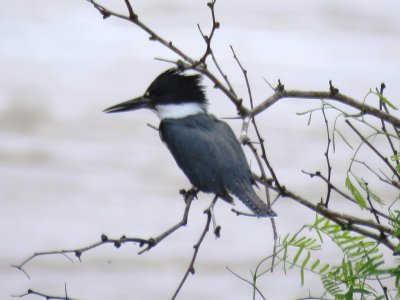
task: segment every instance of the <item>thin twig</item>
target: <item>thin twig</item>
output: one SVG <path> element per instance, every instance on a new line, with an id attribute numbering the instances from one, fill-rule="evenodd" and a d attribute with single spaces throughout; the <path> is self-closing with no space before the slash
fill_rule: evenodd
<path id="1" fill-rule="evenodd" d="M 370 193 L 368 187 L 367 189 L 366 187 L 367 196 L 367 200 L 370 206 L 370 210 L 373 214 L 377 223 L 380 224 L 381 224 L 379 217 L 377 213 L 377 211 L 373 206 L 372 202 L 370 198 Z M 368 185 L 368 183 L 367 182 L 363 180 L 365 186 L 367 187 Z M 383 234 L 383 232 L 380 233 Z"/>
<path id="2" fill-rule="evenodd" d="M 200 247 L 206 235 L 209 230 L 210 224 L 213 217 L 213 207 L 217 198 L 216 196 L 209 207 L 204 212 L 207 216 L 206 223 L 202 233 L 198 241 L 194 246 L 194 252 L 190 263 L 178 287 L 175 291 L 171 299 L 176 299 L 176 298 L 184 284 L 190 274 L 194 274 L 195 273 L 194 264 L 196 260 Z"/>
<path id="3" fill-rule="evenodd" d="M 400 128 L 400 120 L 394 116 L 364 103 L 361 103 L 350 97 L 346 95 L 342 94 L 338 92 L 334 94 L 330 91 L 311 91 L 291 90 L 277 89 L 275 93 L 264 101 L 262 102 L 249 112 L 252 116 L 256 115 L 260 113 L 266 109 L 271 106 L 279 100 L 283 98 L 294 98 L 317 99 L 327 99 L 334 100 L 359 110 L 364 114 L 368 114 L 374 116 L 387 122 L 391 124 L 396 128 Z"/>
<path id="4" fill-rule="evenodd" d="M 349 126 L 359 137 L 362 141 L 364 143 L 384 162 L 389 168 L 393 174 L 393 175 L 397 177 L 398 180 L 400 180 L 400 175 L 396 169 L 389 163 L 388 159 L 381 154 L 362 134 L 355 128 L 349 120 L 344 121 L 349 125 Z"/>
<path id="5" fill-rule="evenodd" d="M 331 141 L 329 129 L 329 126 L 325 112 L 324 107 L 322 107 L 322 113 L 323 115 L 326 128 L 327 142 L 327 146 L 324 155 L 326 160 L 328 173 L 327 180 L 327 193 L 324 204 L 326 208 L 328 206 L 331 194 L 331 179 L 332 167 L 330 163 L 329 154 Z"/>
<path id="6" fill-rule="evenodd" d="M 398 152 L 394 145 L 392 140 L 389 134 L 388 133 L 385 122 L 382 120 L 381 119 L 381 124 L 382 130 L 384 133 L 387 139 L 393 154 L 395 158 L 396 165 L 399 165 L 399 160 L 397 157 Z M 389 112 L 387 106 L 385 102 L 381 100 L 380 96 L 379 99 L 379 106 L 380 110 L 385 110 L 387 114 Z M 386 88 L 385 84 L 383 83 L 382 82 L 380 89 L 380 91 L 376 90 L 379 94 L 377 95 L 383 96 L 384 89 Z M 398 138 L 399 136 L 399 130 L 396 128 L 393 129 L 396 131 Z"/>
<path id="7" fill-rule="evenodd" d="M 66 285 L 64 289 L 65 295 L 66 296 L 54 296 L 43 293 L 30 289 L 25 293 L 17 295 L 12 295 L 12 297 L 17 298 L 22 298 L 29 295 L 34 295 L 42 297 L 46 299 L 47 300 L 75 300 L 75 298 L 72 298 L 68 297 L 66 289 Z"/>
<path id="8" fill-rule="evenodd" d="M 207 5 L 211 10 L 212 22 L 212 26 L 210 34 L 208 36 L 203 33 L 199 24 L 197 25 L 200 32 L 206 44 L 206 49 L 203 55 L 194 66 L 197 64 L 202 64 L 206 69 L 206 60 L 208 56 L 212 53 L 211 45 L 212 39 L 217 28 L 218 29 L 220 25 L 216 20 L 215 12 L 214 8 L 215 6 L 216 0 L 213 0 L 207 3 Z"/>
<path id="9" fill-rule="evenodd" d="M 327 178 L 321 174 L 322 173 L 318 171 L 314 173 L 307 172 L 303 170 L 302 169 L 302 173 L 303 173 L 310 176 L 311 178 L 313 177 L 317 177 L 323 180 L 326 184 L 330 186 L 331 189 L 347 200 L 348 200 L 353 203 L 358 204 L 358 202 L 341 190 L 336 186 L 330 182 L 328 182 Z M 381 212 L 377 211 L 374 212 L 378 214 L 378 215 L 390 221 L 394 222 L 395 220 L 387 215 Z M 367 207 L 366 209 L 370 210 L 370 212 L 372 212 L 370 208 Z"/>
<path id="10" fill-rule="evenodd" d="M 315 204 L 292 192 L 287 189 L 286 188 L 282 196 L 292 199 L 304 206 L 322 215 L 336 223 L 340 225 L 345 230 L 353 231 L 370 238 L 384 245 L 392 251 L 394 255 L 398 255 L 396 245 L 386 237 L 386 235 L 381 236 L 380 232 L 384 232 L 394 238 L 399 239 L 396 234 L 394 229 L 382 225 L 375 222 L 371 220 L 366 220 L 350 215 L 334 211 L 323 206 L 324 205 Z M 379 235 L 368 230 L 362 227 L 367 227 L 378 231 Z"/>
<path id="11" fill-rule="evenodd" d="M 252 282 L 241 276 L 237 274 L 232 270 L 228 267 L 225 268 L 232 274 L 238 278 L 252 286 L 264 300 L 266 299 L 265 297 L 257 286 Z"/>
<path id="12" fill-rule="evenodd" d="M 36 252 L 20 263 L 20 264 L 10 266 L 22 271 L 29 279 L 29 274 L 24 270 L 24 266 L 32 260 L 40 256 L 55 255 L 62 255 L 71 260 L 71 258 L 66 254 L 73 254 L 80 260 L 83 253 L 106 244 L 113 244 L 117 248 L 121 247 L 121 245 L 129 243 L 137 244 L 141 247 L 147 244 L 147 247 L 139 252 L 139 255 L 149 250 L 154 247 L 158 244 L 164 239 L 179 228 L 186 225 L 191 203 L 197 195 L 197 191 L 194 189 L 190 189 L 192 190 L 186 191 L 182 190 L 181 192 L 184 196 L 185 208 L 182 220 L 178 223 L 172 227 L 155 238 L 146 239 L 134 237 L 126 237 L 124 234 L 121 238 L 113 239 L 104 234 L 101 235 L 101 240 L 84 247 L 79 248 L 58 250 L 50 251 Z"/>
<path id="13" fill-rule="evenodd" d="M 188 191 L 181 191 L 181 193 L 185 195 L 185 208 L 182 220 L 172 227 L 155 238 L 152 238 L 148 240 L 147 247 L 140 251 L 139 254 L 141 254 L 149 250 L 154 247 L 163 240 L 171 234 L 181 227 L 185 226 L 187 224 L 188 216 L 192 201 L 197 197 L 197 191 L 196 189 L 192 189 Z"/>

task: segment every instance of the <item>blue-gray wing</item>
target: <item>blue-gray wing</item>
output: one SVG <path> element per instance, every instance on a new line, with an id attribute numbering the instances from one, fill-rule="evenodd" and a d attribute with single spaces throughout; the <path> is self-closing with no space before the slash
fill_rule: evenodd
<path id="1" fill-rule="evenodd" d="M 161 122 L 160 128 L 162 137 L 179 166 L 194 186 L 203 191 L 218 194 L 222 194 L 228 191 L 239 197 L 238 192 L 244 187 L 239 187 L 238 184 L 247 186 L 251 188 L 253 181 L 247 162 L 242 149 L 232 130 L 226 123 L 219 120 L 210 115 L 204 114 L 178 119 L 166 119 Z"/>
<path id="2" fill-rule="evenodd" d="M 193 185 L 201 191 L 215 194 L 226 200 L 230 199 L 228 193 L 231 193 L 238 197 L 244 204 L 258 216 L 274 217 L 276 214 L 268 208 L 266 204 L 258 197 L 253 188 L 254 181 L 252 176 L 242 148 L 230 127 L 226 123 L 221 121 L 210 115 L 203 114 L 178 119 L 163 119 L 160 125 L 160 134 L 178 164 Z"/>

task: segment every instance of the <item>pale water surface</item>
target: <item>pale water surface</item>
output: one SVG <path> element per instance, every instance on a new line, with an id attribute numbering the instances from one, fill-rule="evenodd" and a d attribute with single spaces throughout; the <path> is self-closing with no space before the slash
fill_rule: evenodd
<path id="1" fill-rule="evenodd" d="M 81 299 L 169 299 L 185 271 L 205 221 L 202 211 L 212 198 L 202 194 L 193 206 L 188 226 L 180 230 L 148 253 L 138 256 L 139 247 L 130 245 L 117 250 L 108 245 L 83 255 L 81 263 L 58 256 L 37 258 L 26 266 L 30 280 L 21 272 L 8 266 L 18 263 L 36 251 L 79 247 L 98 240 L 102 232 L 117 238 L 121 235 L 149 237 L 161 232 L 181 218 L 183 204 L 177 190 L 190 186 L 155 133 L 146 123 L 157 124 L 157 119 L 150 111 L 105 116 L 101 111 L 107 106 L 140 94 L 157 74 L 169 66 L 164 63 L 153 61 L 154 57 L 175 58 L 170 52 L 153 42 L 135 26 L 112 18 L 105 20 L 85 0 L 0 0 L 0 13 L 0 299 L 11 299 L 10 295 L 23 293 L 29 288 L 61 296 L 66 282 L 69 296 Z M 263 78 L 275 83 L 279 77 L 288 88 L 327 89 L 329 78 L 343 92 L 361 100 L 369 90 L 384 81 L 388 87 L 385 95 L 397 105 L 400 92 L 400 4 L 399 0 L 371 1 L 366 0 L 314 1 L 220 1 L 215 5 L 221 26 L 216 34 L 214 47 L 216 55 L 239 93 L 246 98 L 246 88 L 241 72 L 232 58 L 229 45 L 233 45 L 249 73 L 256 102 L 264 99 L 272 93 Z M 222 236 L 217 241 L 211 233 L 206 237 L 196 262 L 196 275 L 190 276 L 181 293 L 180 299 L 252 299 L 251 287 L 225 270 L 227 266 L 247 279 L 258 261 L 272 252 L 272 231 L 269 221 L 235 217 L 226 203 L 218 203 L 216 208 L 217 220 L 222 227 Z M 325 193 L 318 183 L 301 174 L 300 170 L 325 170 L 323 152 L 326 145 L 323 122 L 319 115 L 308 128 L 306 117 L 294 114 L 320 105 L 317 101 L 284 100 L 268 110 L 259 119 L 271 160 L 282 182 L 317 202 Z M 144 21 L 190 54 L 198 55 L 205 49 L 195 24 L 200 23 L 204 31 L 209 28 L 209 12 L 204 1 L 134 1 L 137 12 Z M 301 287 L 298 270 L 291 270 L 286 277 L 279 268 L 259 280 L 260 288 L 268 299 L 291 299 L 307 296 L 309 287 L 316 295 L 322 288 L 317 279 L 308 274 L 305 287 Z M 273 209 L 279 214 L 277 224 L 280 235 L 297 230 L 304 222 L 312 222 L 313 214 L 290 200 L 280 200 Z M 210 88 L 211 112 L 220 117 L 234 116 L 235 111 L 220 92 Z M 347 165 L 342 163 L 350 155 L 343 144 L 332 158 L 337 165 L 334 181 L 342 183 Z M 104 2 L 124 11 L 123 0 Z M 238 121 L 229 121 L 238 134 L 240 126 Z"/>

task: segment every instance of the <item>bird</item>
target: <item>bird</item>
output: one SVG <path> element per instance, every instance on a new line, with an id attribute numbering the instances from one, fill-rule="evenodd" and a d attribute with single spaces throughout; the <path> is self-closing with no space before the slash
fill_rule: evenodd
<path id="1" fill-rule="evenodd" d="M 205 88 L 202 84 L 203 75 L 199 74 L 187 74 L 187 71 L 171 67 L 155 78 L 142 96 L 117 104 L 105 109 L 105 113 L 115 113 L 143 109 L 150 109 L 158 115 L 160 122 L 158 127 L 161 140 L 164 142 L 180 168 L 194 187 L 199 191 L 213 194 L 229 203 L 233 203 L 233 195 L 243 202 L 256 217 L 275 217 L 276 215 L 256 193 L 253 187 L 256 184 L 242 148 L 231 127 L 226 123 L 208 112 L 209 101 L 206 96 Z"/>

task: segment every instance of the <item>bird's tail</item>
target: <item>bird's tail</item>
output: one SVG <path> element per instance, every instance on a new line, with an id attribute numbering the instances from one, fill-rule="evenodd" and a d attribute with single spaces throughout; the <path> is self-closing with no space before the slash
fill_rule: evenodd
<path id="1" fill-rule="evenodd" d="M 249 186 L 246 184 L 242 184 L 245 186 L 243 186 L 237 191 L 231 191 L 234 195 L 238 197 L 255 215 L 259 217 L 268 217 L 270 218 L 277 217 L 277 215 L 273 210 L 269 208 L 265 202 L 260 199 L 256 193 L 251 185 Z"/>

